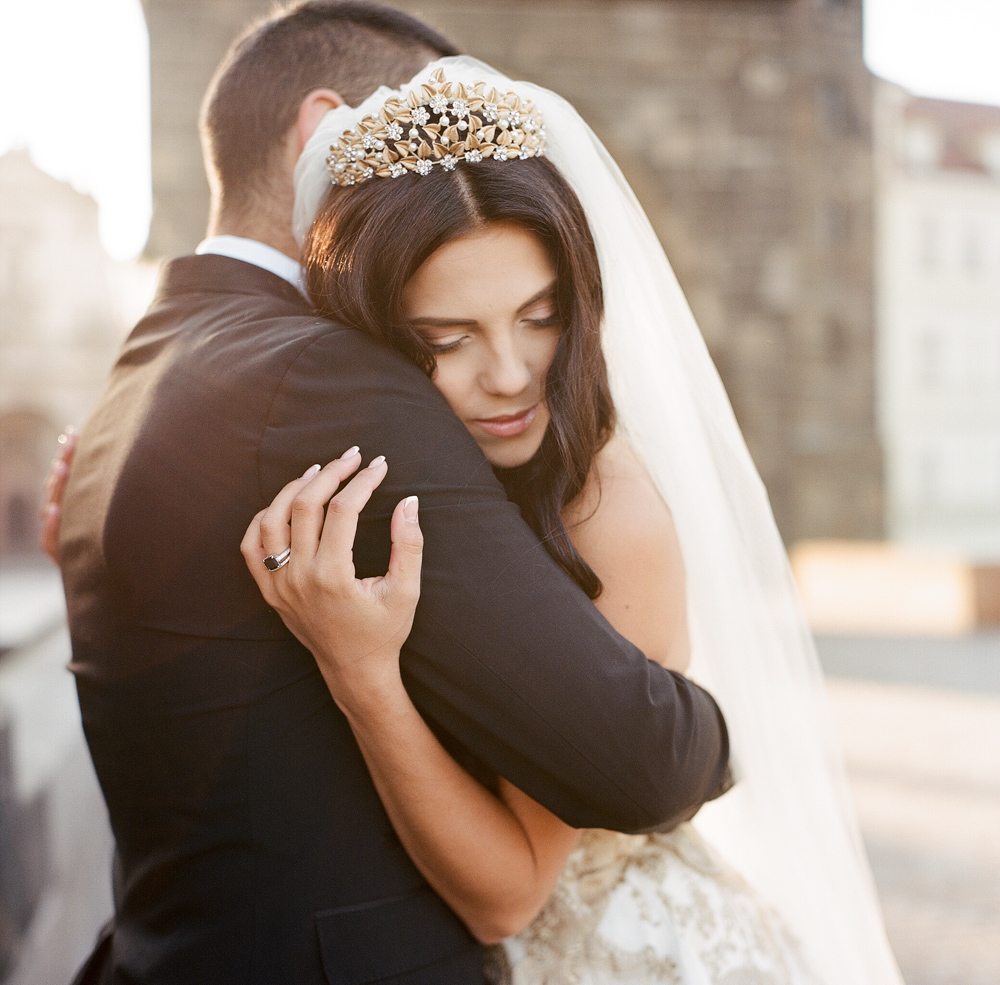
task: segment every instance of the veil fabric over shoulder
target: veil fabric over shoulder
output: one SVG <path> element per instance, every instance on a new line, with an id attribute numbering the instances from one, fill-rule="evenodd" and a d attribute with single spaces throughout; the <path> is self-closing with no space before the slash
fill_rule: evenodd
<path id="1" fill-rule="evenodd" d="M 766 493 L 741 434 L 720 379 L 667 258 L 645 214 L 613 159 L 573 107 L 558 95 L 530 83 L 515 82 L 475 58 L 457 57 L 432 62 L 401 90 L 380 89 L 359 106 L 331 110 L 308 143 L 296 167 L 295 234 L 301 241 L 331 186 L 325 161 L 333 138 L 379 108 L 387 97 L 406 92 L 440 66 L 450 82 L 482 82 L 532 99 L 545 118 L 547 155 L 579 195 L 598 249 L 605 295 L 604 347 L 621 427 L 642 457 L 675 519 L 686 568 L 693 652 L 691 676 L 713 692 L 724 712 L 730 731 L 736 787 L 697 815 L 694 824 L 781 914 L 800 941 L 812 970 L 828 985 L 903 985 L 885 935 L 879 905 L 849 795 L 818 661 Z"/>

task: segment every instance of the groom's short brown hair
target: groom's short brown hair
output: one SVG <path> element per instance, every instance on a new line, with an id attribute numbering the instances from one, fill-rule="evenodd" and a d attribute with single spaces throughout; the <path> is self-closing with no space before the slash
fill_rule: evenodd
<path id="1" fill-rule="evenodd" d="M 266 182 L 267 173 L 307 94 L 318 88 L 334 88 L 348 103 L 355 106 L 382 84 L 399 87 L 430 61 L 459 51 L 438 33 L 412 16 L 368 0 L 306 0 L 292 5 L 249 28 L 230 48 L 211 82 L 202 107 L 201 128 L 207 168 L 215 175 L 228 208 L 237 203 L 252 204 L 255 192 Z"/>

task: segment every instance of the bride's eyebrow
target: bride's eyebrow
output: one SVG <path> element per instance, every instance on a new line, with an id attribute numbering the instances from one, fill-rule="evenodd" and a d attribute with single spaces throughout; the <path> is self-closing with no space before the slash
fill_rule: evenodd
<path id="1" fill-rule="evenodd" d="M 556 284 L 556 280 L 553 280 L 550 284 L 521 305 L 517 310 L 519 314 L 539 301 L 545 299 L 554 299 Z"/>
<path id="2" fill-rule="evenodd" d="M 409 320 L 410 324 L 415 327 L 419 326 L 426 327 L 447 327 L 474 326 L 478 322 L 473 319 L 447 318 L 426 316 L 419 316 Z M 543 299 L 553 299 L 557 282 L 553 281 L 525 302 L 517 310 L 517 314 L 522 312 Z"/>
<path id="3" fill-rule="evenodd" d="M 427 317 L 417 317 L 410 320 L 410 324 L 414 326 L 435 327 L 473 326 L 478 323 L 472 319 L 443 318 Z"/>

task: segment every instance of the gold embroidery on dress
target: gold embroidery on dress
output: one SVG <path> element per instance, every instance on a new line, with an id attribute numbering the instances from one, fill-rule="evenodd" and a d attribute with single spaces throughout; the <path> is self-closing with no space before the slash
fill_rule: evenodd
<path id="1" fill-rule="evenodd" d="M 493 985 L 688 985 L 696 981 L 719 985 L 815 985 L 815 980 L 806 970 L 798 947 L 778 916 L 735 871 L 720 858 L 689 823 L 668 834 L 632 836 L 603 831 L 585 831 L 541 913 L 527 930 L 489 953 L 487 981 Z"/>

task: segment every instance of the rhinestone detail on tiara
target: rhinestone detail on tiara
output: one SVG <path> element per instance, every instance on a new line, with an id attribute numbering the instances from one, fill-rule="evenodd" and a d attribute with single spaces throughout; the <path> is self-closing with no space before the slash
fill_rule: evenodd
<path id="1" fill-rule="evenodd" d="M 461 159 L 476 163 L 486 158 L 508 161 L 544 156 L 545 132 L 542 117 L 532 102 L 512 92 L 503 92 L 479 82 L 468 85 L 446 81 L 443 69 L 437 69 L 428 81 L 401 98 L 392 96 L 375 115 L 367 116 L 332 142 L 326 163 L 334 185 L 347 186 L 372 177 L 398 177 L 410 171 L 425 176 L 437 165 L 450 172 Z"/>

